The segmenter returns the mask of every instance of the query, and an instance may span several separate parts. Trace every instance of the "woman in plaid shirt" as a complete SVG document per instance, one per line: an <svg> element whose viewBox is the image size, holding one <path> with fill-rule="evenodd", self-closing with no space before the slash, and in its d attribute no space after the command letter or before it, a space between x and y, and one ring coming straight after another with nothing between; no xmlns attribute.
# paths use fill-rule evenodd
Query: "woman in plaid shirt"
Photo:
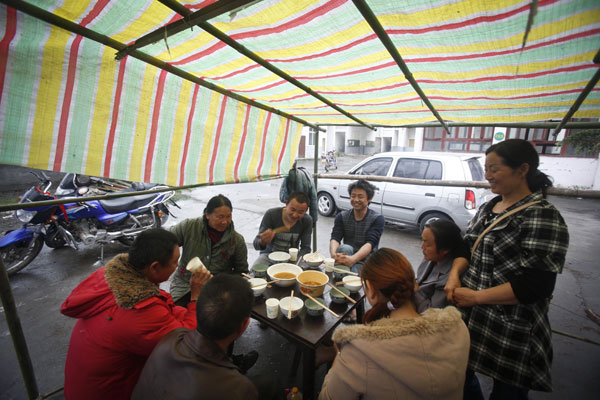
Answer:
<svg viewBox="0 0 600 400"><path fill-rule="evenodd" d="M490 399L527 399L529 390L552 391L551 370L552 354L551 331L547 313L557 274L562 271L568 246L569 237L566 224L557 209L546 200L546 188L552 184L548 177L538 170L539 156L530 142L519 139L510 139L491 146L486 152L485 176L497 197L483 205L470 223L465 239L471 247L483 231L497 219L514 209L531 202L535 203L505 218L484 235L472 254L470 262L454 262L445 291L449 300L455 302L461 309L471 336L470 358L465 387L465 399L484 399L474 371L493 377L494 385Z"/></svg>

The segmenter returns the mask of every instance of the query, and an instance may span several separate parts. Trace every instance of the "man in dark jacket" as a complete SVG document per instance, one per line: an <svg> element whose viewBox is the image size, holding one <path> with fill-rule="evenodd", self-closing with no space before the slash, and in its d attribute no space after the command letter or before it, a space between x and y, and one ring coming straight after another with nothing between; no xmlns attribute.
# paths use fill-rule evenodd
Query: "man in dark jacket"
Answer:
<svg viewBox="0 0 600 400"><path fill-rule="evenodd" d="M238 276L222 274L214 277L205 285L197 300L197 328L193 330L182 328L174 330L163 338L155 348L144 367L139 380L133 392L132 399L157 400L168 399L252 399L263 398L270 399L277 395L276 386L272 384L268 389L272 393L264 393L264 380L255 382L241 373L239 369L226 354L228 346L243 334L250 322L250 315L253 303L253 292L246 280Z"/></svg>

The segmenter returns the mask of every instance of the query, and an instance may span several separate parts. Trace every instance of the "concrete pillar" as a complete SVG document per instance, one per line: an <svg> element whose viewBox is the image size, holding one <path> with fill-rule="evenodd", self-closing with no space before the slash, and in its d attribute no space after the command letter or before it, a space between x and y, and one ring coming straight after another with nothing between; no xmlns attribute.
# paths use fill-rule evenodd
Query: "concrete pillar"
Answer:
<svg viewBox="0 0 600 400"><path fill-rule="evenodd" d="M600 155L599 157L596 161L596 169L594 178L593 183L592 189L595 190L600 190Z"/></svg>
<svg viewBox="0 0 600 400"><path fill-rule="evenodd" d="M417 152L422 152L423 144L424 128L420 127L415 129L415 138L414 151Z"/></svg>

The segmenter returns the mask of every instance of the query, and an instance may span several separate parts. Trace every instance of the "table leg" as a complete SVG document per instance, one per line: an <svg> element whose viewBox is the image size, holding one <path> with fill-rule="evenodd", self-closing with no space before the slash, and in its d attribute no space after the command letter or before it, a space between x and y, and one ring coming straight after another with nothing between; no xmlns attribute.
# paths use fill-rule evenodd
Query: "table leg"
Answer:
<svg viewBox="0 0 600 400"><path fill-rule="evenodd" d="M359 301L356 307L357 315L357 323L361 324L363 323L364 311L365 307L364 306L364 299L363 299Z"/></svg>
<svg viewBox="0 0 600 400"><path fill-rule="evenodd" d="M296 376L300 361L300 358L302 354L301 347L298 345L296 345L295 348L294 356L289 376L292 377Z"/></svg>
<svg viewBox="0 0 600 400"><path fill-rule="evenodd" d="M315 388L315 349L309 348L305 348L303 352L303 399L313 399Z"/></svg>

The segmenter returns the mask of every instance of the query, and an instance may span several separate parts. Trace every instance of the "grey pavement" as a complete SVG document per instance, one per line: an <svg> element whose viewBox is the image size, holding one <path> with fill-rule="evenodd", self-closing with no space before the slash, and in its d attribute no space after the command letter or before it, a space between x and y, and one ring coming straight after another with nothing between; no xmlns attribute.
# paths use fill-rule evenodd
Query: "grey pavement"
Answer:
<svg viewBox="0 0 600 400"><path fill-rule="evenodd" d="M68 248L53 250L44 247L39 257L10 281L31 355L40 392L46 393L62 386L64 365L70 334L75 321L60 314L60 304L77 284L100 266L97 262L99 247L82 246L78 251ZM586 316L586 308L600 313L599 270L596 263L600 256L600 247L597 239L600 235L600 201L556 197L549 200L555 203L567 221L571 236L571 243L564 272L559 276L550 309L549 316L553 329L600 343L600 326ZM271 181L206 187L182 193L178 202L182 210L173 209L179 219L169 219L167 226L187 218L200 217L207 202L213 195L221 193L231 198L234 207L233 216L235 227L245 238L248 247L250 264L259 253L252 248L252 240L257 231L264 211L268 208L281 205L278 196L281 179ZM555 389L553 393L531 392L530 399L594 399L598 397L595 390L600 370L600 346L560 334L553 334L554 355L553 372ZM257 349L261 357L249 373L273 372L279 377L283 386L301 385L301 368L293 378L289 376L294 347L273 330L261 330L253 320L248 330L236 343L235 353ZM25 399L26 395L5 320L0 317L0 399ZM381 247L392 247L404 253L415 268L421 260L420 239L416 229L387 225L381 243ZM321 252L327 252L333 218L319 216L317 227L317 245ZM120 243L105 247L105 259L127 250ZM357 162L357 158L340 159L340 172ZM317 370L317 388L326 373L324 365ZM312 160L300 160L299 164L312 168ZM484 390L490 390L489 380L483 379ZM49 397L53 399L63 399L62 392Z"/></svg>

